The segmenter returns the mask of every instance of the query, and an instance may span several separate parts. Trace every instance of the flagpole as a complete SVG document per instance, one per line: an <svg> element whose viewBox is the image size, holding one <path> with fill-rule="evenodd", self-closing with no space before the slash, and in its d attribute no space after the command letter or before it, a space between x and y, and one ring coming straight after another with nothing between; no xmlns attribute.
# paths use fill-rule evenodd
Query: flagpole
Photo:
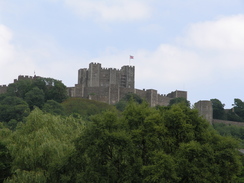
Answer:
<svg viewBox="0 0 244 183"><path fill-rule="evenodd" d="M130 60L135 58L133 57L135 56L129 55L129 56L129 67L130 65Z"/></svg>

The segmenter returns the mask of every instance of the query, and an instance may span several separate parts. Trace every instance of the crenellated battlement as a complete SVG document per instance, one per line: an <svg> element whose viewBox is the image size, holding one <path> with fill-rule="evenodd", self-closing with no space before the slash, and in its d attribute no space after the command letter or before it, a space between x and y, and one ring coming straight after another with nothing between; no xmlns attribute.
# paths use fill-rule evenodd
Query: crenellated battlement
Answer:
<svg viewBox="0 0 244 183"><path fill-rule="evenodd" d="M6 93L7 91L8 86L6 85L0 85L0 94Z"/></svg>
<svg viewBox="0 0 244 183"><path fill-rule="evenodd" d="M88 69L84 68L78 70L78 84L82 84L84 88L85 87L99 87L110 86L115 85L119 87L132 88L134 88L134 81L135 83L134 74L134 67L124 66L120 69L112 68L102 68L100 63L95 63L93 62L89 64L89 68Z"/></svg>
<svg viewBox="0 0 244 183"><path fill-rule="evenodd" d="M26 79L33 79L34 77L33 76L23 75L19 75L18 78L18 80L20 80L23 79L21 80Z"/></svg>
<svg viewBox="0 0 244 183"><path fill-rule="evenodd" d="M20 75L19 74L18 79L14 79L14 83L15 83L20 80L32 80L38 78L42 78L39 76L34 75L36 76L34 76L24 75Z"/></svg>
<svg viewBox="0 0 244 183"><path fill-rule="evenodd" d="M101 63L92 62L88 65L90 66L91 65L97 66L101 66Z"/></svg>
<svg viewBox="0 0 244 183"><path fill-rule="evenodd" d="M79 97L88 98L104 102L111 104L114 104L119 101L122 97L128 93L136 93L147 101L151 106L162 105L168 105L170 100L177 97L182 97L187 98L187 91L179 91L177 90L168 94L158 94L157 90L153 89L141 90L135 88L135 66L127 65L121 67L121 69L111 68L102 68L100 63L89 63L89 69L83 68L84 69L79 69L78 74L78 84L74 87L70 89L69 93L72 93L72 97ZM94 95L90 95L92 92Z"/></svg>

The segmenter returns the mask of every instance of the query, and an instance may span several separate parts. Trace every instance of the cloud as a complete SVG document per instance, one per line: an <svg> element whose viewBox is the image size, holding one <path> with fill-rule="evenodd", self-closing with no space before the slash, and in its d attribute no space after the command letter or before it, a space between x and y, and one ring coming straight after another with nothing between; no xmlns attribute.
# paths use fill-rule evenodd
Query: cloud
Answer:
<svg viewBox="0 0 244 183"><path fill-rule="evenodd" d="M131 60L131 64L136 66L136 86L139 88L154 88L160 90L164 93L167 93L161 90L187 89L183 86L185 85L189 88L208 88L212 85L216 86L229 80L235 81L244 79L244 75L242 74L244 67L244 23L243 21L244 15L235 15L237 16L224 17L211 21L195 23L190 26L181 38L176 38L174 43L169 44L163 43L154 50L151 51L142 49L131 52L127 50L121 51L110 49L104 54L99 56L96 60L98 62L106 64L106 67L115 67L119 68L122 65L128 65L128 57L131 54L135 55L135 59Z"/></svg>
<svg viewBox="0 0 244 183"><path fill-rule="evenodd" d="M149 17L150 15L150 9L148 5L147 5L145 1L137 0L99 0L101 1L92 0L86 1L88 0L64 0L65 4L66 4L74 10L76 14L77 14L83 18L87 17L91 17L97 19L95 20L109 21L107 22L118 21L130 21L144 19Z"/></svg>
<svg viewBox="0 0 244 183"><path fill-rule="evenodd" d="M234 76L242 70L244 69L244 15L233 15L235 16L224 17L211 21L202 22L191 25L187 31L182 43L185 47L189 46L189 49L193 50L200 56L205 59L205 63L211 63L211 67L216 71L218 68L218 74L224 77L232 75ZM244 77L238 76L241 77L244 79Z"/></svg>
<svg viewBox="0 0 244 183"><path fill-rule="evenodd" d="M10 61L11 61L12 57L13 59L14 50L13 46L10 43L10 42L12 38L12 32L5 26L0 24L0 59L1 63L0 61L1 66L5 64Z"/></svg>
<svg viewBox="0 0 244 183"><path fill-rule="evenodd" d="M78 64L80 60L80 57L74 58L64 51L57 45L51 40L46 37L45 38L41 37L35 39L37 40L32 40L34 46L29 47L25 47L20 43L16 43L14 37L14 32L5 25L0 24L0 71L1 75L0 80L0 85L12 83L19 75L26 75L33 76L34 72L38 75L44 77L51 77L57 79L63 80L68 83L74 82L77 76L74 74L78 68ZM68 77L63 73L70 73L69 76L73 76L73 78ZM74 68L70 67L71 64Z"/></svg>
<svg viewBox="0 0 244 183"><path fill-rule="evenodd" d="M224 51L233 50L238 51L243 50L244 46L244 15L234 15L236 16L224 17L213 21L199 22L201 23L192 24L187 31L187 35L185 39L186 43L191 46L197 47L201 49L211 49L217 51Z"/></svg>
<svg viewBox="0 0 244 183"><path fill-rule="evenodd" d="M0 79L0 83L3 84L7 84L12 83L14 78L18 78L17 77L21 72L25 71L29 72L30 70L34 71L33 66L32 60L25 54L22 52L17 51L16 46L12 44L13 38L13 34L11 30L7 27L4 25L0 24L0 72L2 77Z"/></svg>

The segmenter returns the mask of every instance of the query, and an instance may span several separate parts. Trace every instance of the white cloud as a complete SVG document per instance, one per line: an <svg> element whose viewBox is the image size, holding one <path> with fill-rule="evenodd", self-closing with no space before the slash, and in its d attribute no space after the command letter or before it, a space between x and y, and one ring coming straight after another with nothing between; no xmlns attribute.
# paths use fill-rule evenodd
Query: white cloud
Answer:
<svg viewBox="0 0 244 183"><path fill-rule="evenodd" d="M11 60L13 56L14 52L14 48L13 47L10 43L10 42L12 38L12 34L10 30L5 26L0 24L0 61L1 67L4 63L5 64Z"/></svg>
<svg viewBox="0 0 244 183"><path fill-rule="evenodd" d="M16 48L12 43L13 38L13 34L11 30L7 27L4 25L0 24L0 71L1 75L0 82L2 84L8 84L12 82L15 77L16 79L18 75L26 71L27 72L33 71L33 65L32 61L27 55L22 52L18 52Z"/></svg>
<svg viewBox="0 0 244 183"><path fill-rule="evenodd" d="M133 52L135 57L131 64L136 66L136 87L154 88L159 90L163 89L167 90L182 89L188 89L183 87L185 85L192 88L199 87L210 88L212 84L216 86L222 83L227 82L230 78L236 80L244 80L244 75L242 73L244 69L244 15L236 15L238 16L225 17L212 21L192 24L184 36L179 39L176 39L176 42L171 44L161 44L153 51L139 49ZM98 57L97 62L104 63L109 67L119 67L128 63L126 61L130 53L128 50L123 52L105 52L107 53ZM116 65L112 64L116 59ZM228 85L227 83L221 85Z"/></svg>
<svg viewBox="0 0 244 183"><path fill-rule="evenodd" d="M239 50L243 50L244 46L244 15L234 15L236 16L224 17L223 17L214 21L209 21L197 23L190 26L187 33L187 37L185 38L187 43L192 46L195 46L201 49L212 49L218 51L233 50L237 51Z"/></svg>
<svg viewBox="0 0 244 183"><path fill-rule="evenodd" d="M127 21L144 19L149 17L150 15L150 9L148 5L147 5L145 1L137 0L98 0L100 1L92 0L64 0L64 2L74 10L79 16L84 17L92 17L96 19L96 20L111 21Z"/></svg>

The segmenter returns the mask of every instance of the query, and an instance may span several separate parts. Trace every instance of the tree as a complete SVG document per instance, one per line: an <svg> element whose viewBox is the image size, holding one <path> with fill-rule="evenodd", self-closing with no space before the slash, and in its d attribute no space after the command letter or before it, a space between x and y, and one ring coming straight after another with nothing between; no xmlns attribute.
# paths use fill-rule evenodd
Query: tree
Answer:
<svg viewBox="0 0 244 183"><path fill-rule="evenodd" d="M54 115L62 115L64 114L64 110L63 106L59 103L53 100L48 100L44 105L42 109L45 113L46 112L50 113Z"/></svg>
<svg viewBox="0 0 244 183"><path fill-rule="evenodd" d="M131 182L138 177L136 171L139 171L136 163L137 159L136 154L135 156L133 145L128 135L121 125L119 121L116 113L112 112L104 112L103 114L92 118L92 122L86 125L86 129L84 131L76 141L75 145L77 152L72 156L70 165L72 165L72 168L68 167L67 169L72 171L74 179L72 182Z"/></svg>
<svg viewBox="0 0 244 183"><path fill-rule="evenodd" d="M235 113L241 118L242 118L243 121L244 119L244 102L241 100L236 98L235 100L234 98L234 113Z"/></svg>
<svg viewBox="0 0 244 183"><path fill-rule="evenodd" d="M140 104L130 101L123 113L118 114L114 111L106 112L91 119L91 122L86 124L83 132L75 142L75 152L69 159L63 168L63 176L71 177L70 182L156 182L235 182L241 167L240 158L238 151L238 142L230 137L222 137L209 127L209 123L199 116L197 110L191 109L184 104L172 105L171 107L159 108L151 108L145 103Z"/></svg>
<svg viewBox="0 0 244 183"><path fill-rule="evenodd" d="M7 147L13 159L12 164L12 171L16 173L10 178L5 182L63 182L59 171L61 171L60 168L66 160L70 154L74 151L74 146L73 141L78 135L82 130L82 126L79 121L71 117L63 118L49 114L44 114L40 109L36 108L31 113L27 118L25 123L19 124L16 131L13 132L8 141Z"/></svg>
<svg viewBox="0 0 244 183"><path fill-rule="evenodd" d="M54 78L41 78L35 77L37 78L29 79L25 79L19 80L12 84L10 84L7 90L7 95L10 96L16 96L21 98L24 99L27 97L28 102L32 103L32 99L33 99L36 93L39 98L34 99L34 101L38 101L37 104L41 104L39 100L42 100L42 95L41 90L44 94L44 103L48 100L55 100L55 101L60 103L64 101L67 97L67 92L66 87L61 81L53 79Z"/></svg>
<svg viewBox="0 0 244 183"><path fill-rule="evenodd" d="M45 84L46 82L46 87L47 89L45 94L46 96L46 100L53 100L60 103L64 101L67 97L67 93L66 86L60 81L50 78L44 78Z"/></svg>
<svg viewBox="0 0 244 183"><path fill-rule="evenodd" d="M44 104L45 100L45 96L43 90L39 89L38 87L34 87L34 88L26 93L25 96L24 100L28 103L31 110L35 107L34 106L41 108Z"/></svg>
<svg viewBox="0 0 244 183"><path fill-rule="evenodd" d="M169 106L173 106L172 105L181 103L187 106L188 107L190 107L190 103L186 98L180 97L176 97L178 98L174 98L170 100L169 105Z"/></svg>
<svg viewBox="0 0 244 183"><path fill-rule="evenodd" d="M8 96L1 101L0 102L0 112L1 110L0 117L0 121L4 122L8 122L13 119L18 121L22 121L24 117L28 116L29 112L30 112L28 104L23 100L21 98Z"/></svg>
<svg viewBox="0 0 244 183"><path fill-rule="evenodd" d="M24 80L19 80L9 85L7 91L7 95L12 96L20 97L20 98L24 99L25 95L28 91L32 89L32 80L28 79Z"/></svg>
<svg viewBox="0 0 244 183"><path fill-rule="evenodd" d="M225 105L221 103L221 101L217 99L211 99L210 101L212 102L213 112L213 118L216 119L226 119L224 107Z"/></svg>
<svg viewBox="0 0 244 183"><path fill-rule="evenodd" d="M11 157L7 148L6 149L6 145L2 142L0 140L0 173L1 171L0 178L0 183L3 183L4 179L5 179L11 175Z"/></svg>
<svg viewBox="0 0 244 183"><path fill-rule="evenodd" d="M133 101L139 104L141 104L143 101L143 99L138 95L134 93L127 93L120 101L115 104L116 108L120 111L124 111L126 107L127 106L129 101Z"/></svg>

